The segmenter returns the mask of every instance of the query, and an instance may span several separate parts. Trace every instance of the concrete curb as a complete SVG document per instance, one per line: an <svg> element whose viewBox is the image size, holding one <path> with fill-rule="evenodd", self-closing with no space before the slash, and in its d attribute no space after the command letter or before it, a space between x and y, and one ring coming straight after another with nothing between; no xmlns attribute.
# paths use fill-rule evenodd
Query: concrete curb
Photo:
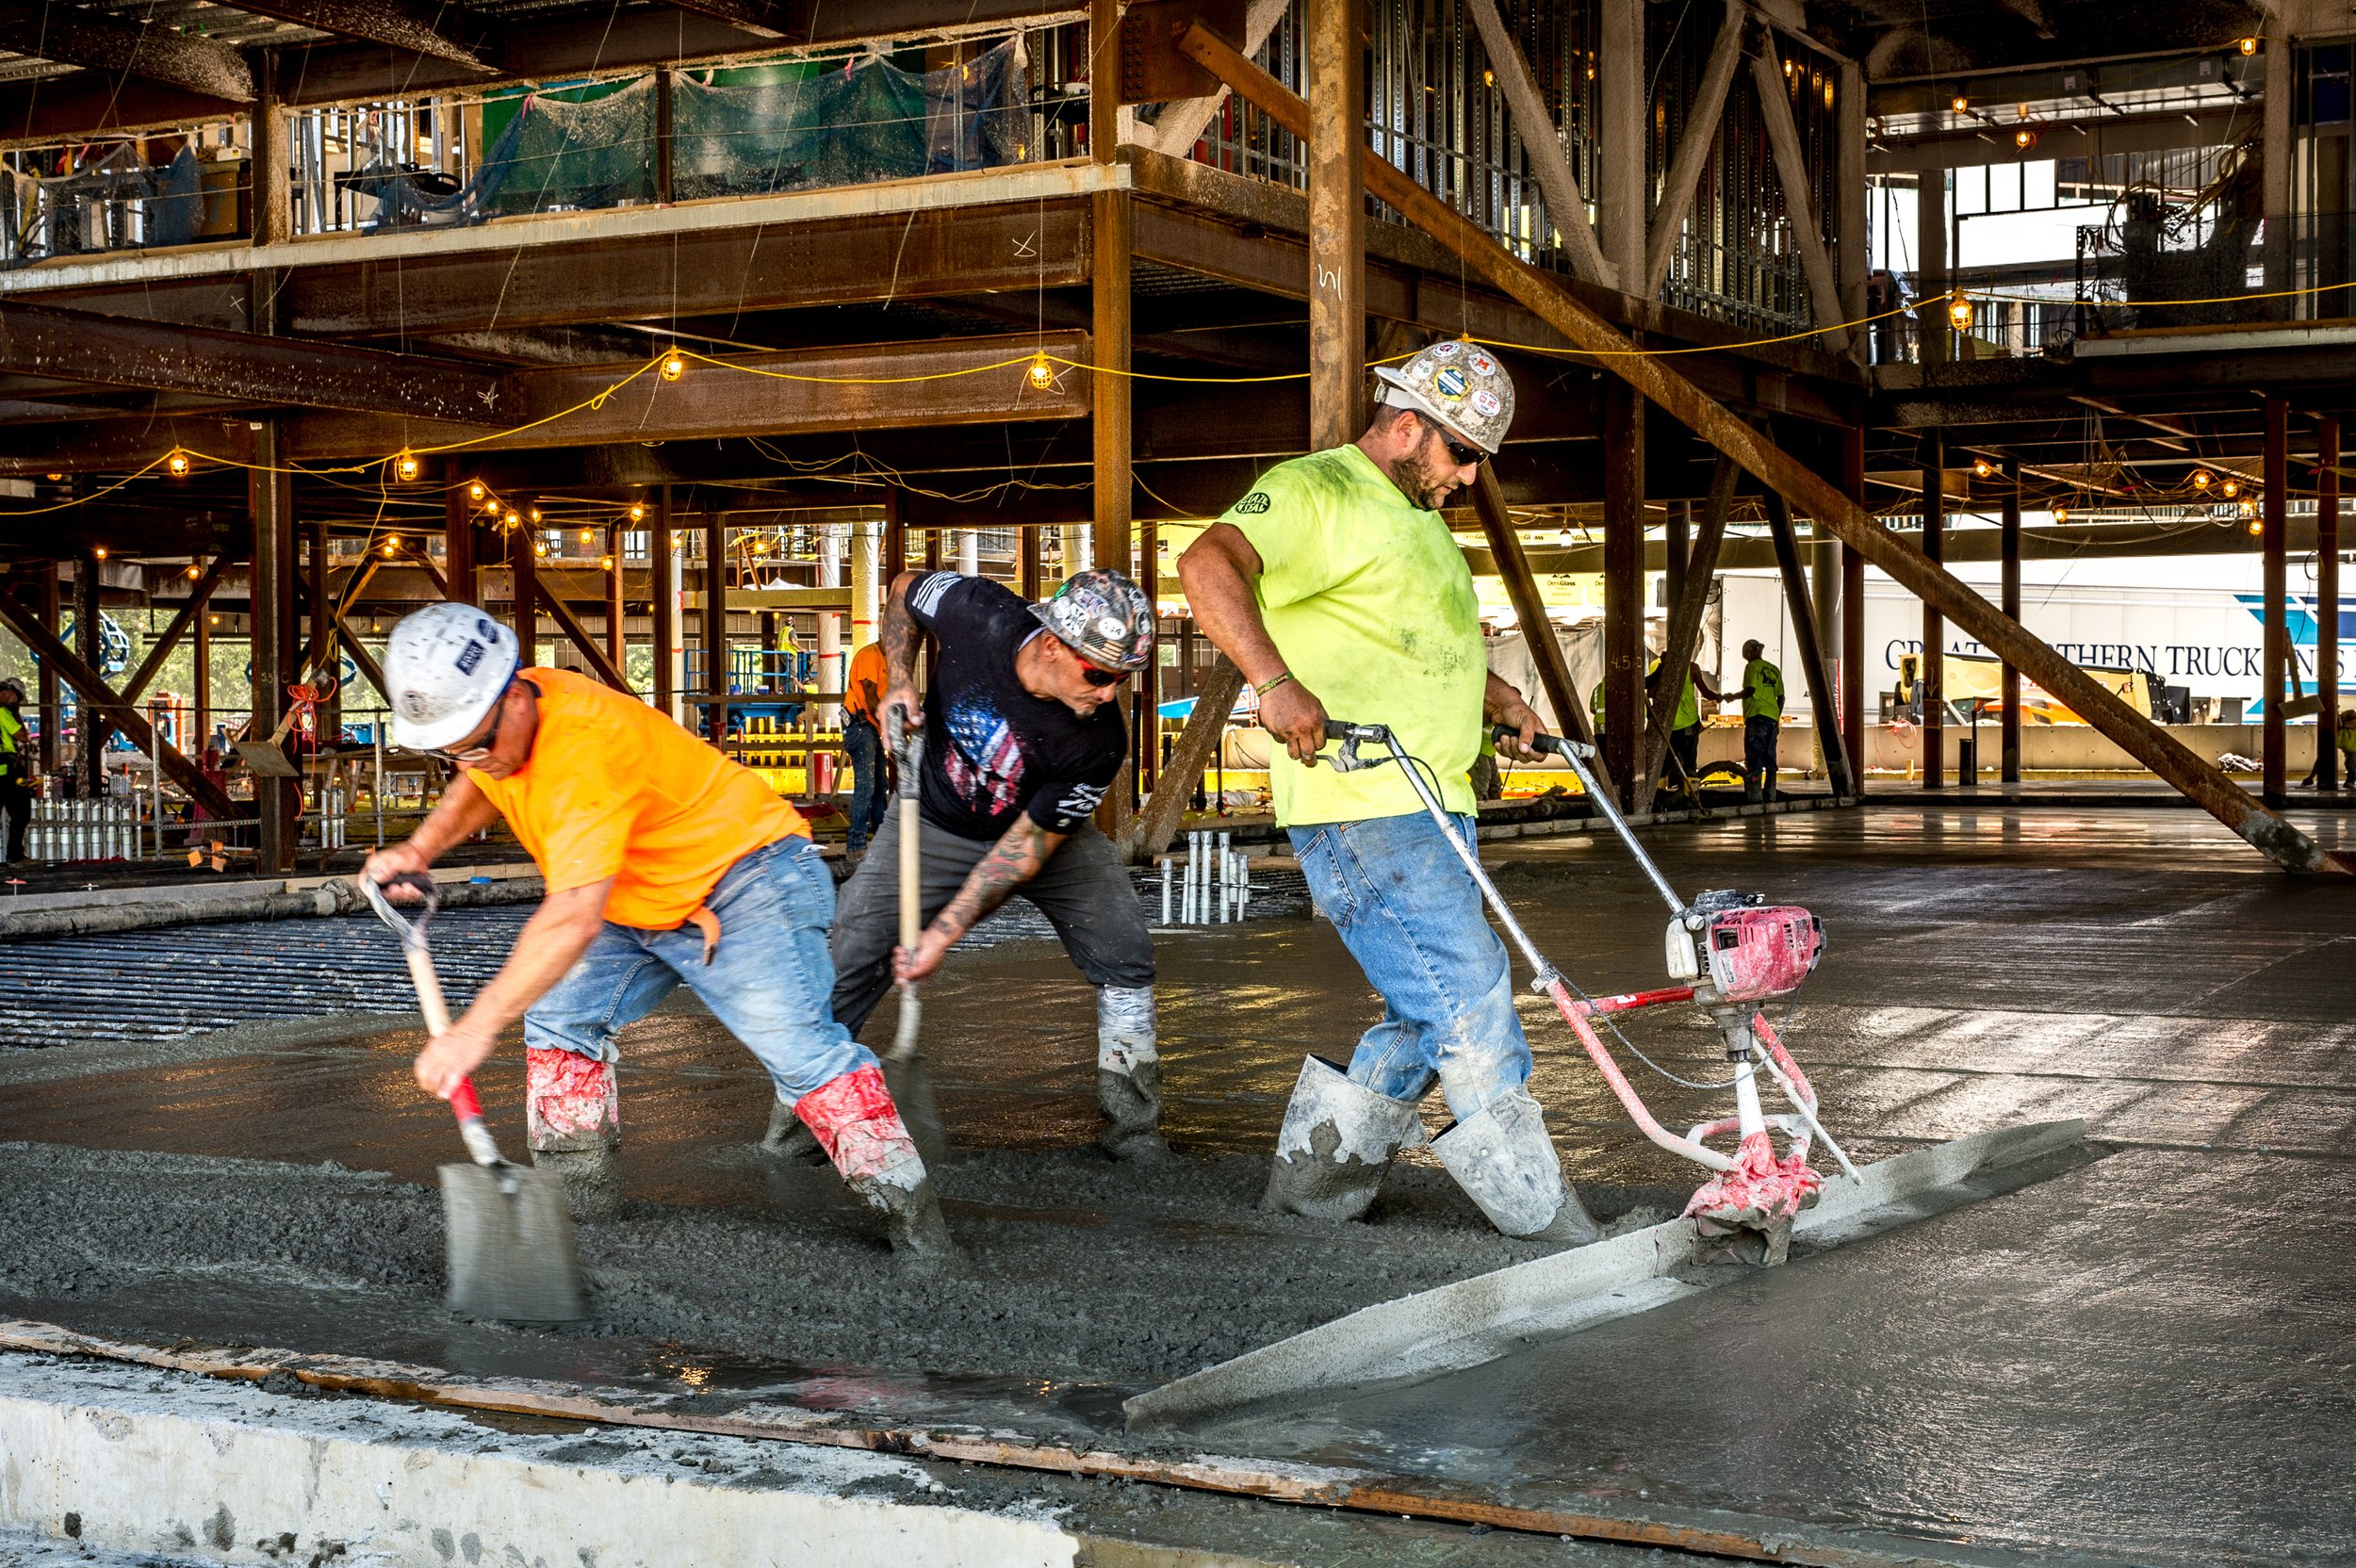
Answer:
<svg viewBox="0 0 2356 1568"><path fill-rule="evenodd" d="M315 877L231 884L192 884L153 889L121 889L38 895L0 904L0 943L48 938L123 932L215 922L314 918L349 915L366 908L365 901L350 877ZM538 902L545 888L535 867L456 867L439 878L446 908Z"/></svg>

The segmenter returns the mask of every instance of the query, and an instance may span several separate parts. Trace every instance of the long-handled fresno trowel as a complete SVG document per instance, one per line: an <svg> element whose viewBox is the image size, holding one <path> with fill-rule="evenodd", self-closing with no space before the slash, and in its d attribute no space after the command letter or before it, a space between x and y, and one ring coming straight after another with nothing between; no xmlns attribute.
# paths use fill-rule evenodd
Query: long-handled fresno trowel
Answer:
<svg viewBox="0 0 2356 1568"><path fill-rule="evenodd" d="M504 1160L486 1124L470 1077L449 1097L472 1163L439 1166L447 1235L448 1305L452 1311L484 1318L516 1322L570 1322L587 1316L570 1218L562 1183L549 1175ZM377 914L400 938L431 1036L447 1033L451 1020L428 947L426 930L438 907L438 891L430 877L406 874L390 884L418 895L415 918L401 914L376 882L363 875L359 885Z"/></svg>
<svg viewBox="0 0 2356 1568"><path fill-rule="evenodd" d="M921 939L924 924L922 906L920 772L924 745L923 731L907 727L903 710L896 704L884 710L885 742L895 757L897 767L897 849L899 946L912 952ZM881 1061L888 1087L914 1143L928 1166L942 1163L950 1152L929 1077L917 1052L922 1005L917 984L902 982L894 1040Z"/></svg>

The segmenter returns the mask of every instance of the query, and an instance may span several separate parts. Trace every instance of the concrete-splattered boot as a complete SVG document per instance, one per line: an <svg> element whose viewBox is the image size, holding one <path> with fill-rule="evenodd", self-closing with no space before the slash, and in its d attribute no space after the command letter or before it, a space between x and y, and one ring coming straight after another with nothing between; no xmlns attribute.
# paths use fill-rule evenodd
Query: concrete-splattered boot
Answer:
<svg viewBox="0 0 2356 1568"><path fill-rule="evenodd" d="M554 1173L563 1183L573 1217L583 1221L610 1218L618 1211L620 1200L618 1086L615 1065L558 1048L527 1047L527 1139L535 1168Z"/></svg>
<svg viewBox="0 0 2356 1568"><path fill-rule="evenodd" d="M922 1158L886 1086L879 1068L869 1066L837 1077L797 1101L794 1113L808 1125L849 1187L882 1215L896 1257L921 1266L950 1266L957 1258Z"/></svg>
<svg viewBox="0 0 2356 1568"><path fill-rule="evenodd" d="M1546 1130L1538 1102L1524 1089L1515 1089L1494 1099L1473 1117L1458 1122L1432 1139L1433 1153L1497 1228L1507 1236L1583 1245L1601 1239L1602 1231L1562 1178L1559 1155Z"/></svg>
<svg viewBox="0 0 2356 1568"><path fill-rule="evenodd" d="M1098 987L1099 1037L1098 1092L1106 1125L1100 1136L1101 1146L1116 1158L1127 1160L1156 1157L1169 1152L1159 1129L1162 1107L1153 993L1150 988Z"/></svg>
<svg viewBox="0 0 2356 1568"><path fill-rule="evenodd" d="M1305 1060L1283 1121L1263 1207L1325 1219L1349 1220L1362 1217L1375 1199L1389 1166L1400 1149L1422 1141L1423 1130L1414 1104L1385 1097L1354 1083L1335 1065L1312 1055Z"/></svg>
<svg viewBox="0 0 2356 1568"><path fill-rule="evenodd" d="M826 1163L827 1156L814 1135L796 1114L794 1102L780 1095L773 1100L769 1123L760 1145L763 1152L787 1162L813 1166Z"/></svg>

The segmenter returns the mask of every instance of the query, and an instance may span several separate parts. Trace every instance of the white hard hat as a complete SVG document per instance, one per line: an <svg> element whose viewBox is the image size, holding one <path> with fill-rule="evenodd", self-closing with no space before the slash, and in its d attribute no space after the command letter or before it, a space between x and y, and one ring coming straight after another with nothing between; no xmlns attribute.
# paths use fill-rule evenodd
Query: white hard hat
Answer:
<svg viewBox="0 0 2356 1568"><path fill-rule="evenodd" d="M1460 339L1439 342L1421 351L1398 367L1377 367L1374 373L1383 384L1377 400L1384 405L1414 409L1449 428L1484 451L1494 455L1501 445L1514 414L1514 391L1510 378L1495 355L1474 342Z"/></svg>
<svg viewBox="0 0 2356 1568"><path fill-rule="evenodd" d="M519 645L513 632L472 605L442 602L414 612L398 622L388 641L384 666L392 711L392 733L396 745L411 751L445 750L479 727L506 689L519 665Z"/></svg>

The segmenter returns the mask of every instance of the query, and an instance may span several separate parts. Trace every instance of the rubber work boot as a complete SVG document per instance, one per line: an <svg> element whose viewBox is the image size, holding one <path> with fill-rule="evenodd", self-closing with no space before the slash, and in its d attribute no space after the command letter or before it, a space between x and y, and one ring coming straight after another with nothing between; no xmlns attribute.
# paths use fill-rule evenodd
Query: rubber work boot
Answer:
<svg viewBox="0 0 2356 1568"><path fill-rule="evenodd" d="M1540 1106L1526 1089L1515 1089L1493 1100L1472 1118L1458 1122L1432 1140L1433 1153L1499 1232L1511 1237L1584 1245L1603 1238L1601 1230L1562 1178L1559 1156L1546 1130Z"/></svg>
<svg viewBox="0 0 2356 1568"><path fill-rule="evenodd" d="M911 1265L932 1267L953 1265L957 1257L920 1154L887 1090L879 1067L869 1066L837 1077L797 1101L794 1113L807 1124L849 1187L882 1215L895 1256Z"/></svg>
<svg viewBox="0 0 2356 1568"><path fill-rule="evenodd" d="M1759 782L1754 778L1745 780L1744 791L1744 804L1759 804L1761 800L1761 788Z"/></svg>
<svg viewBox="0 0 2356 1568"><path fill-rule="evenodd" d="M1099 1038L1098 1092L1106 1125L1099 1136L1102 1147L1116 1159L1134 1160L1166 1155L1169 1149L1159 1130L1162 1107L1153 993L1150 988L1106 987L1097 988Z"/></svg>
<svg viewBox="0 0 2356 1568"><path fill-rule="evenodd" d="M612 1218L620 1207L618 1081L614 1064L559 1048L527 1047L527 1140L535 1168L552 1172L563 1183L573 1217L581 1221Z"/></svg>
<svg viewBox="0 0 2356 1568"><path fill-rule="evenodd" d="M805 1165L822 1165L827 1162L827 1155L810 1130L796 1115L794 1102L780 1094L773 1101L768 1127L761 1142L763 1152L791 1163Z"/></svg>
<svg viewBox="0 0 2356 1568"><path fill-rule="evenodd" d="M1385 1097L1354 1083L1338 1066L1312 1055L1305 1060L1282 1124L1264 1207L1322 1219L1351 1220L1362 1217L1373 1201L1392 1161L1401 1148L1423 1142L1423 1129L1413 1103Z"/></svg>

